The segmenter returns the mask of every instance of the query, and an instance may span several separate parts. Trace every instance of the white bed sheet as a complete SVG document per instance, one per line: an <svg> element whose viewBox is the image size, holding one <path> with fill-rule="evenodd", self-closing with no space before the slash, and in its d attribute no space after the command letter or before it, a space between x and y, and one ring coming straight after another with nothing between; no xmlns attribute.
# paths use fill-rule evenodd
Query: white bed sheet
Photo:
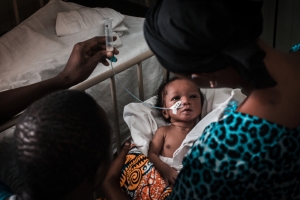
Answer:
<svg viewBox="0 0 300 200"><path fill-rule="evenodd" d="M0 37L0 91L11 89L27 85L51 78L59 73L63 69L72 50L74 44L102 34L100 32L101 27L97 27L81 31L77 33L60 37L56 35L55 27L57 13L83 8L82 6L72 3L63 2L59 0L50 0L50 2L12 30ZM124 22L129 30L121 36L122 46L118 46L119 55L117 55L118 61L115 65L123 63L149 50L144 38L143 31L143 25L144 19L125 15ZM14 128L13 127L1 133L0 138L1 145L0 152L0 160L3 161L0 167L0 179L6 183L15 191L21 191L20 182L14 168L14 164L11 147L11 138ZM153 96L162 80L163 71L155 57L152 57L142 62L143 70L145 98ZM111 100L109 81L105 81L86 90L106 111L113 129L113 110ZM129 129L123 119L123 109L125 105L135 101L121 86L117 81L116 83L118 107L122 142L130 136ZM133 94L138 95L137 76L135 66L117 75L122 82ZM111 68L109 68L103 65L99 64L89 78L93 77Z"/></svg>
<svg viewBox="0 0 300 200"><path fill-rule="evenodd" d="M83 8L79 5L58 0L51 0L49 3L39 10L26 20L9 32L0 38L0 91L18 87L43 80L60 72L63 68L70 54L73 47L76 43L96 36L103 35L102 27L97 27L66 36L60 37L56 36L55 27L56 17L58 12L64 12L76 9ZM144 19L135 17L126 16L124 22L130 30L121 37L123 44L118 49L121 53L117 56L119 64L124 62L140 54L145 52L149 49L146 43L142 32ZM108 69L100 63L91 76L92 77Z"/></svg>
<svg viewBox="0 0 300 200"><path fill-rule="evenodd" d="M205 97L204 102L202 109L201 115L201 119L193 129L189 132L179 148L173 153L173 157L170 161L170 165L179 171L181 170L182 166L182 161L185 155L190 148L196 140L200 137L204 130L210 123L218 121L223 118L224 114L224 110L227 106L229 102L234 100L239 104L244 101L246 97L241 91L240 89L221 88L219 89L201 89L201 90ZM141 151L141 152L147 156L150 142L152 139L156 131L159 127L168 125L158 113L160 112L156 109L147 107L141 103L131 103L126 105L124 109L124 118L126 122L130 129L132 138L135 144ZM155 105L156 100L156 96L155 96L145 101L151 105Z"/></svg>
<svg viewBox="0 0 300 200"><path fill-rule="evenodd" d="M73 3L65 2L58 0L50 0L50 2L12 30L0 37L0 91L19 87L45 80L54 76L61 72L67 61L74 45L79 42L86 40L95 36L103 35L103 27L97 27L81 31L77 33L59 37L56 35L55 26L57 13L83 8L83 6ZM114 65L118 65L127 61L149 50L143 35L143 28L144 18L125 16L123 23L128 27L128 31L123 33L121 40L123 44L117 48L120 53L116 56L118 60ZM151 57L143 62L144 86L145 98L152 97L162 80L163 71L155 57ZM87 90L107 112L108 116L113 116L113 112L110 93L109 81L105 81ZM125 86L134 94L138 96L137 77L134 67L119 74L118 77ZM116 82L119 114L120 121L123 121L122 115L124 106L129 103L135 101L130 95L125 92L118 82ZM110 68L99 63L89 78L94 77ZM129 135L128 128L125 123L121 122L121 131L126 135L122 134L122 141ZM110 117L111 123L113 119Z"/></svg>

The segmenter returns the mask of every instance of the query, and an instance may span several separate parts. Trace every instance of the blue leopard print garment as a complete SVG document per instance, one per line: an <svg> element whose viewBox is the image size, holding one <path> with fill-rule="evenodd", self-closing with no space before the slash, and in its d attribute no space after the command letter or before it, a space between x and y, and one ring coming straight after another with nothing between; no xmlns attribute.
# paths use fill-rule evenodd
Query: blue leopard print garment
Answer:
<svg viewBox="0 0 300 200"><path fill-rule="evenodd" d="M300 199L300 127L292 130L260 118L246 114L235 112L236 105L233 101L225 111L226 117L222 120L211 124L205 129L203 134L194 144L187 154L183 161L184 166L177 178L175 185L169 199L183 200L184 199Z"/></svg>

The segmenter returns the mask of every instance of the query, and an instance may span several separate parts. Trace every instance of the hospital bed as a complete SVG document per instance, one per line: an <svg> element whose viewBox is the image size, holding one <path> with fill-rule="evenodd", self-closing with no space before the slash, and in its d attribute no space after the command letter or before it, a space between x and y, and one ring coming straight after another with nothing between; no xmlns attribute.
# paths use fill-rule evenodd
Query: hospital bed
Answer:
<svg viewBox="0 0 300 200"><path fill-rule="evenodd" d="M122 44L117 47L120 53L117 57L118 61L114 64L114 70L101 64L99 64L87 80L71 88L84 91L91 95L106 111L113 129L114 136L113 149L120 152L121 144L130 136L146 156L148 147L153 135L158 127L163 125L162 120L157 117L157 110L145 107L143 104L139 103L124 89L120 82L134 95L143 100L149 99L150 103L154 104L153 98L159 85L168 75L159 64L155 57L149 49L144 39L143 30L143 16L147 10L136 12L124 9L127 15L120 21L127 29L120 38ZM66 33L62 36L58 36L57 26L57 13L66 13L74 10L83 9L82 5L70 2L66 2L59 0L51 0L47 4L23 22L0 38L0 91L15 88L51 78L61 71L68 59L74 44L104 33L100 26L85 29L72 33ZM220 107L220 103L228 101L236 94L240 100L245 98L240 92L230 89L220 90L202 90L206 95L206 101L202 118L214 109L215 111L194 130L176 154L175 161L180 164L185 153L206 126L212 121L218 120L226 104ZM11 182L14 180L13 163L9 163L10 155L5 153L11 150L11 137L17 117L4 124L0 125L0 157L1 163L8 163L0 166L0 176L14 191L18 190L18 182ZM101 5L91 0L86 0L86 5L92 7ZM73 0L78 3L84 2L79 0ZM124 118L122 113L125 105Z"/></svg>
<svg viewBox="0 0 300 200"><path fill-rule="evenodd" d="M86 40L95 36L104 35L101 25L60 36L57 35L57 13L67 13L73 10L79 10L87 7L71 2L67 2L59 0L51 0L27 19L10 31L0 37L0 91L11 89L27 85L50 78L61 72L65 65L74 45L79 42ZM71 88L77 90L85 91L93 97L104 109L109 117L110 124L113 128L113 141L112 148L116 151L120 151L122 143L130 136L130 132L126 124L123 119L123 110L124 106L132 102L136 101L132 96L125 91L119 81L134 95L143 100L153 96L163 79L164 72L155 57L149 49L144 39L143 30L143 24L144 20L142 17L146 10L142 12L138 10L136 16L133 10L126 10L126 14L134 13L130 16L115 11L114 15L121 16L121 24L128 29L121 33L119 38L121 42L117 48L120 53L116 56L118 61L113 64L114 70L101 64L99 64L87 80ZM13 152L11 147L12 135L17 118L17 117L5 123L0 125L0 158L1 162L0 169L0 179L9 185L14 191L18 191L19 187L19 183L14 172L12 157ZM93 1L86 0L87 4ZM96 6L94 3L89 6ZM133 8L132 4L128 5Z"/></svg>
<svg viewBox="0 0 300 200"><path fill-rule="evenodd" d="M115 0L115 1L88 1L73 0L79 3L85 2L86 5L94 7L98 5L107 6L111 5L128 14L132 14L133 16L125 15L116 11L112 16L121 17L118 23L125 27L126 31L116 31L120 36L117 48L120 53L116 56L118 60L114 65L114 70L101 64L99 64L89 78L85 81L71 88L73 89L85 91L92 96L104 108L108 115L116 137L113 145L114 149L120 150L121 144L130 135L127 127L122 118L123 106L136 100L124 90L119 81L135 95L142 99L148 98L154 95L156 89L163 78L163 70L145 42L143 32L143 18L134 16L143 16L146 11L145 7L137 6L129 2ZM0 37L0 91L20 87L50 78L59 73L63 68L70 54L74 44L99 35L104 35L103 25L99 24L77 31L67 30L67 32L60 32L59 28L64 28L62 24L58 27L58 13L67 13L71 11L85 8L92 9L72 2L66 2L59 0L50 0L47 4L12 30ZM16 118L0 126L0 131L12 132ZM123 9L127 2L132 10ZM114 72L119 74L115 80ZM98 2L111 2L105 4Z"/></svg>

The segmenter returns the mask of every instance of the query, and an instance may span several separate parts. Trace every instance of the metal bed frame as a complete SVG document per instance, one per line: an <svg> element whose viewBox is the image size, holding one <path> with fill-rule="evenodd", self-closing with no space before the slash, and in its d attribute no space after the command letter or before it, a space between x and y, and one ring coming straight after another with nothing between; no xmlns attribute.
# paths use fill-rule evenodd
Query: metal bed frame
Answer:
<svg viewBox="0 0 300 200"><path fill-rule="evenodd" d="M139 97L143 102L144 98L143 78L142 69L142 61L143 61L153 56L153 53L149 50L144 53L125 62L114 67L114 70L110 69L94 77L76 85L69 89L84 91L89 88L105 80L110 79L110 87L112 99L112 104L114 111L114 124L116 128L114 135L116 139L116 146L118 154L121 150L121 144L120 129L118 111L117 104L116 87L114 73L118 74L123 71L130 68L135 65L137 65L138 86L139 92ZM0 133L14 126L17 122L17 118L22 114L20 113L14 117L6 122L0 125ZM12 0L14 10L15 19L17 26L20 22L19 15L19 10L17 0ZM169 74L164 70L164 80L168 79ZM45 5L44 0L39 0L40 7L43 7ZM145 5L149 8L149 0L145 0ZM68 1L77 3L78 0L62 0L64 1ZM133 2L128 2L131 3Z"/></svg>
<svg viewBox="0 0 300 200"><path fill-rule="evenodd" d="M139 97L143 102L144 98L143 78L142 65L142 61L143 61L153 56L153 53L149 50L144 53L114 67L114 70L110 69L94 77L76 85L69 89L84 91L89 88L105 80L110 79L110 89L112 100L112 104L114 111L114 124L115 130L114 135L116 139L116 146L118 154L121 150L121 141L119 121L118 111L117 104L116 87L115 80L115 74L117 74L136 65L137 65L137 75L138 79L137 81L139 92ZM20 114L10 120L0 125L0 132L4 131L9 128L15 125ZM166 80L169 75L165 69L163 79Z"/></svg>

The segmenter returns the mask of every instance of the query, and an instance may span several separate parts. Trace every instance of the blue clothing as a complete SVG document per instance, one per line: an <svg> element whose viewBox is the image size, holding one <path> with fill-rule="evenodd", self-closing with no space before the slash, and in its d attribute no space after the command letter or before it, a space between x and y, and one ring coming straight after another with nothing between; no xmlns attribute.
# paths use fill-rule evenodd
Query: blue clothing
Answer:
<svg viewBox="0 0 300 200"><path fill-rule="evenodd" d="M12 191L11 191L9 187L2 182L0 180L0 200L4 200L13 195L14 195Z"/></svg>
<svg viewBox="0 0 300 200"><path fill-rule="evenodd" d="M300 50L300 42L299 44L295 44L290 50L290 52L296 52Z"/></svg>
<svg viewBox="0 0 300 200"><path fill-rule="evenodd" d="M183 161L184 166L178 176L174 187L169 199L277 199L300 199L300 127L294 129L290 129L272 122L253 116L235 111L236 105L232 104L226 110L228 114L223 120L213 123L206 128L203 134L194 144L187 154Z"/></svg>

